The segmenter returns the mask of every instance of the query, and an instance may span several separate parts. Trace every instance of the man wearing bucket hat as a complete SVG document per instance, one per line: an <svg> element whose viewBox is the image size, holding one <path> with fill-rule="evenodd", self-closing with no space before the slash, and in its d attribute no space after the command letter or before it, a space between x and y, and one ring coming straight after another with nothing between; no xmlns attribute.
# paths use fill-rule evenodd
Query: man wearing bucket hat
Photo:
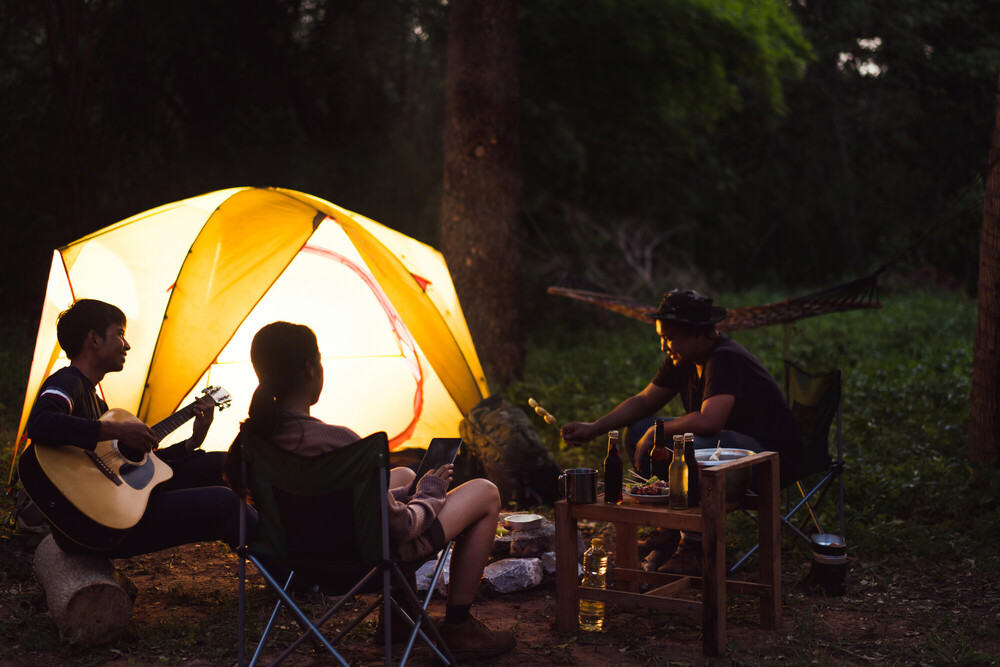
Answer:
<svg viewBox="0 0 1000 667"><path fill-rule="evenodd" d="M663 429L668 444L673 434L695 433L695 448L721 447L779 452L783 486L790 481L801 452L801 441L797 424L777 384L761 363L742 345L718 333L714 326L726 317L727 310L713 305L712 299L691 290L673 290L666 293L653 316L665 359L655 376L645 388L593 422L567 423L561 430L566 443L578 445L613 429L627 427L625 446L637 470L643 475L649 475L649 452L652 447L656 413L679 394L687 414L677 418L664 420ZM660 570L691 573L700 571L700 535L685 533L673 557Z"/></svg>

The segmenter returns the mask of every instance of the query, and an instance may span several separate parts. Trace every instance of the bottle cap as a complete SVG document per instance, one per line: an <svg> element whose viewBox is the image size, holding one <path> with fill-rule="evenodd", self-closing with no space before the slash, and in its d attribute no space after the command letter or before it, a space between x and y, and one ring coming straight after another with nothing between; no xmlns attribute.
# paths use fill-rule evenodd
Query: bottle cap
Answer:
<svg viewBox="0 0 1000 667"><path fill-rule="evenodd" d="M591 543L592 547L602 548L604 543L602 538L596 537L591 539Z"/></svg>
<svg viewBox="0 0 1000 667"><path fill-rule="evenodd" d="M608 436L609 434L609 438L612 438L617 440L619 437L619 431L617 430L610 430Z"/></svg>
<svg viewBox="0 0 1000 667"><path fill-rule="evenodd" d="M683 436L685 440L693 439L695 435L691 432L684 432Z"/></svg>

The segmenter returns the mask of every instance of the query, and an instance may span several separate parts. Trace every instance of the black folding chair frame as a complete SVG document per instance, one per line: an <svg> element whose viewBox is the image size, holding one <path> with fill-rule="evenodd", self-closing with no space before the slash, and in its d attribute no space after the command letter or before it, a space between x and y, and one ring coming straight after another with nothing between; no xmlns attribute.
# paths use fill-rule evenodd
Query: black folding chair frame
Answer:
<svg viewBox="0 0 1000 667"><path fill-rule="evenodd" d="M294 652L310 636L328 651L338 664L345 666L349 664L335 645L380 604L383 608L383 619L385 666L390 667L393 663L392 640L392 609L396 610L411 627L409 638L398 665L405 665L418 638L430 647L440 661L447 665L457 665L456 660L427 613L427 609L453 542L449 542L440 553L426 596L420 601L399 566L390 556L388 530L387 475L379 474L382 558L329 609L313 622L293 600L291 587L296 575L294 570L290 572L284 584L275 579L263 562L246 547L247 541L245 516L246 506L246 492L241 494L240 541L243 546L239 549L238 650L238 666L246 665L246 560L253 563L279 598L273 610L248 665L254 665L259 660L281 608L288 607L304 631L271 664L278 664ZM378 597L333 638L328 640L319 628L378 576L381 576L381 590ZM395 597L400 591L412 607L418 609L418 618L412 619ZM243 480L247 479L245 458L242 463ZM386 457L380 456L383 473L387 464ZM396 595L392 589L393 579L396 584ZM430 635L422 627L425 623Z"/></svg>

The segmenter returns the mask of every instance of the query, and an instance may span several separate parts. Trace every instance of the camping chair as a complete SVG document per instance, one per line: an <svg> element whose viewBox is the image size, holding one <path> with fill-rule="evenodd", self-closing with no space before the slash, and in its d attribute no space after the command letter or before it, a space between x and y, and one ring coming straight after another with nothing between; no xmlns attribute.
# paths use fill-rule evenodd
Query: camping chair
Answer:
<svg viewBox="0 0 1000 667"><path fill-rule="evenodd" d="M283 451L243 428L236 446L242 459L243 500L249 492L261 517L257 532L248 543L242 523L239 575L239 631L238 665L245 665L246 561L251 560L279 597L249 664L258 662L281 608L287 606L304 632L277 657L275 664L289 655L308 637L324 647L340 665L348 664L335 645L377 607L382 607L385 665L392 665L392 608L412 627L399 665L405 664L417 638L423 640L446 665L456 662L425 611L444 563L449 544L442 551L425 599L420 601L390 550L388 531L388 446L385 432L376 433L346 447L315 457L302 457ZM376 599L354 617L334 638L328 640L319 629L358 593L378 592ZM343 596L315 621L310 620L293 598L303 590ZM410 619L397 597L401 596L418 615Z"/></svg>
<svg viewBox="0 0 1000 667"><path fill-rule="evenodd" d="M837 508L839 521L839 535L845 535L842 425L841 420L841 374L839 370L812 375L789 360L785 360L785 393L788 404L800 427L803 449L800 464L797 469L782 475L782 487L795 486L799 497L795 504L781 519L782 524L811 545L812 539L802 531L807 521L811 521L818 534L826 533L815 508L821 502L836 480L838 484ZM836 416L836 458L831 457L829 449L829 430ZM756 544L729 568L730 574L739 568L757 549ZM817 474L822 476L806 491L802 483L808 479L814 479ZM804 508L805 512L797 526L792 519Z"/></svg>

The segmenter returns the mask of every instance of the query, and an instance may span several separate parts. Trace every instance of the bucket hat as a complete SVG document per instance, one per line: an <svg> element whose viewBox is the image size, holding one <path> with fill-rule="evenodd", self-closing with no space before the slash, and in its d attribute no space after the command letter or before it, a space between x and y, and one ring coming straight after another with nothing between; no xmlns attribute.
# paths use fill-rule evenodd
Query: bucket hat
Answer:
<svg viewBox="0 0 1000 667"><path fill-rule="evenodd" d="M651 317L655 320L662 320L691 325L705 325L717 323L726 317L728 311L724 308L713 306L712 298L698 293L692 290L682 290L674 289L665 293L657 309Z"/></svg>

